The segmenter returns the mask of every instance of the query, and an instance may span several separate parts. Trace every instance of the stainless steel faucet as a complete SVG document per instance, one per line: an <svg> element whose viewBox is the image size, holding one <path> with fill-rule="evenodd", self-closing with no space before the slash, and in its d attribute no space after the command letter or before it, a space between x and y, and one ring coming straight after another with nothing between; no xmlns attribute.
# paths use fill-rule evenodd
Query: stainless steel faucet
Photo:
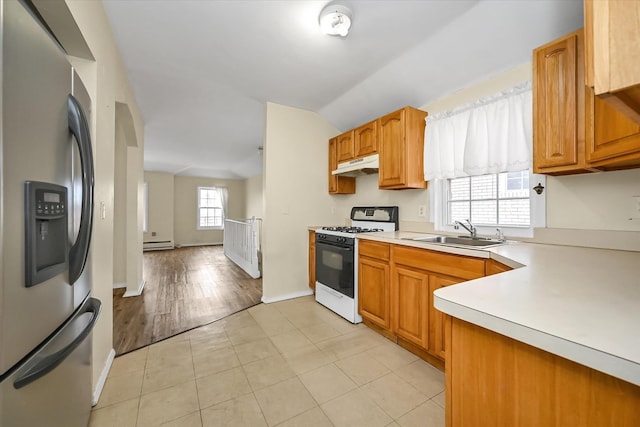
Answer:
<svg viewBox="0 0 640 427"><path fill-rule="evenodd" d="M456 224L462 227L470 233L470 237L472 238L476 238L476 227L471 223L469 219L465 219L468 224L468 226L461 222L456 220L455 223Z"/></svg>

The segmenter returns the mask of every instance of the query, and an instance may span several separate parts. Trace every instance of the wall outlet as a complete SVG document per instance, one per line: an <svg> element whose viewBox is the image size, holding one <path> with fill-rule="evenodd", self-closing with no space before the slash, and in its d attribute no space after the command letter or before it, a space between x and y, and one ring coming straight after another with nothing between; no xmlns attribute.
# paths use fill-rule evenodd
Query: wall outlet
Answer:
<svg viewBox="0 0 640 427"><path fill-rule="evenodd" d="M426 206L424 205L419 205L418 208L418 216L421 217L426 217Z"/></svg>

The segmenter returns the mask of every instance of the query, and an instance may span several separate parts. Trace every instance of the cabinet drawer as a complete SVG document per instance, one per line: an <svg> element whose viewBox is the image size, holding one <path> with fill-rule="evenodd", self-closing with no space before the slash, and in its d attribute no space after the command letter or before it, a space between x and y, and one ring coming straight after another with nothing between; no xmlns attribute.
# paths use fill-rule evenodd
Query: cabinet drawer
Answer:
<svg viewBox="0 0 640 427"><path fill-rule="evenodd" d="M485 260L481 259L456 255L452 255L439 252L415 248L399 245L394 245L393 249L393 259L395 264L400 264L420 269L465 279L473 279L483 277L485 273Z"/></svg>
<svg viewBox="0 0 640 427"><path fill-rule="evenodd" d="M376 242L377 241L359 240L359 256L365 256L378 259L385 260L389 260L390 254L390 245L386 243Z"/></svg>

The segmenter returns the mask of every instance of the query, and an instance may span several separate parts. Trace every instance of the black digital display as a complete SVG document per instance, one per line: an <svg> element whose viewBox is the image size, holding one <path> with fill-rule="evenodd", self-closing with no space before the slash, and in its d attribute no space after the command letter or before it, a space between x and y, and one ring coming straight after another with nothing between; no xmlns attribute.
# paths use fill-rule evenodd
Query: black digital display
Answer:
<svg viewBox="0 0 640 427"><path fill-rule="evenodd" d="M374 216L374 209L365 209L365 216Z"/></svg>
<svg viewBox="0 0 640 427"><path fill-rule="evenodd" d="M60 203L60 194L58 193L54 193L44 192L43 194L43 198L44 202Z"/></svg>

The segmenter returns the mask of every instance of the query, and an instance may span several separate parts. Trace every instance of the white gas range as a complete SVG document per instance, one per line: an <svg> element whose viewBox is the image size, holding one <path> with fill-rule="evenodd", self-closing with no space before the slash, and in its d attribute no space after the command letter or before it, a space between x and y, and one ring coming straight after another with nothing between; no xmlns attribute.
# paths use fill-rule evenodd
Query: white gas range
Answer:
<svg viewBox="0 0 640 427"><path fill-rule="evenodd" d="M351 227L323 227L316 230L316 301L353 323L360 323L362 319L358 312L358 240L354 236L359 233L398 230L398 206L389 207L353 207L351 213Z"/></svg>

